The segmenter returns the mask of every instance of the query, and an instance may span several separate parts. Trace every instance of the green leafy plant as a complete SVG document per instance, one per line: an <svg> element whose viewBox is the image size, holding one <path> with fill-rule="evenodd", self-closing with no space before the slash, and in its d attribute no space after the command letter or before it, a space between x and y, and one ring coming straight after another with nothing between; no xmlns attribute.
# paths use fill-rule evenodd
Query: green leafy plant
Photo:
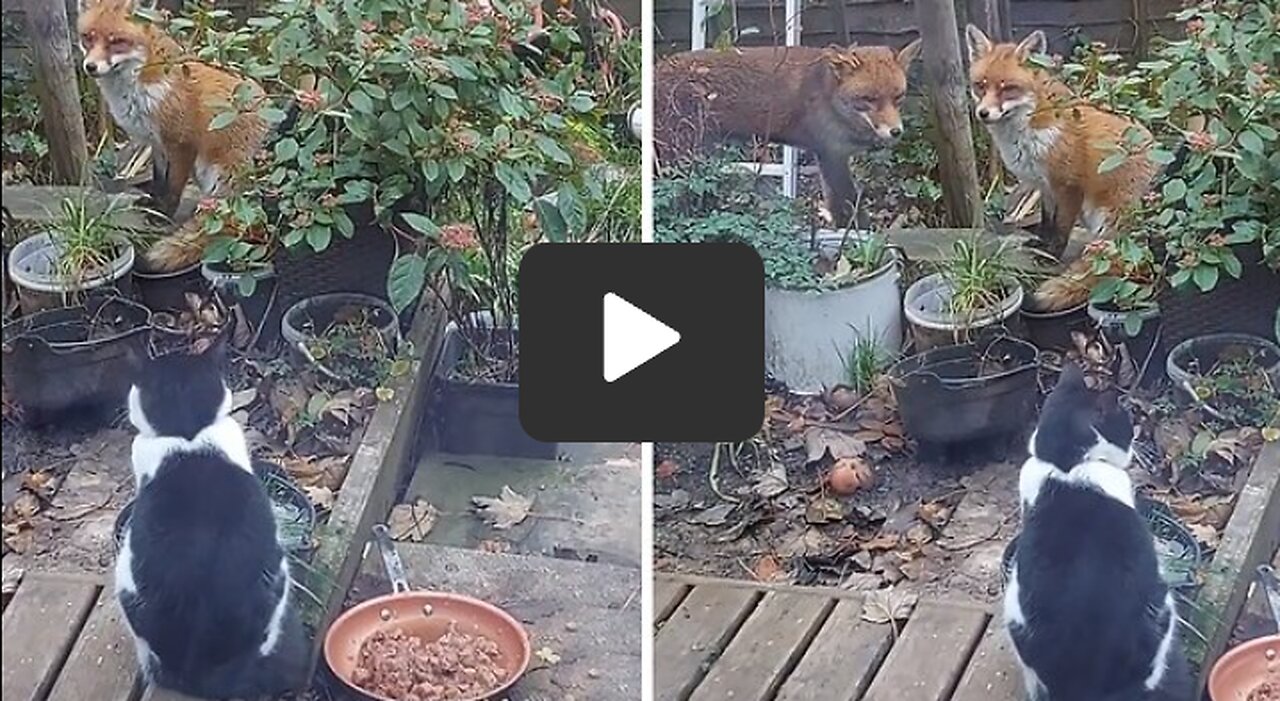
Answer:
<svg viewBox="0 0 1280 701"><path fill-rule="evenodd" d="M103 205L93 200L89 191L85 190L81 195L62 199L60 210L45 227L56 250L56 270L62 278L72 281L85 281L105 274L114 260L121 255L123 247L143 244L148 238L129 218L148 211L136 206L125 195L110 196Z"/></svg>
<svg viewBox="0 0 1280 701"><path fill-rule="evenodd" d="M1085 255L1090 258L1090 272L1099 279L1091 292L1090 303L1128 313L1124 321L1125 332L1134 337L1141 330L1142 320L1141 311L1156 306L1156 297L1162 266L1157 265L1154 253L1144 239L1130 235L1110 240L1092 242L1086 248Z"/></svg>
<svg viewBox="0 0 1280 701"><path fill-rule="evenodd" d="M950 290L947 306L950 313L960 316L976 316L999 306L1016 287L1030 281L1030 274L1025 267L1019 265L1014 257L1017 246L1004 238L994 245L986 243L979 238L962 238L953 243L951 254L934 264L934 268Z"/></svg>
<svg viewBox="0 0 1280 701"><path fill-rule="evenodd" d="M875 339L859 337L849 351L844 361L846 374L846 380L850 386L861 395L871 390L880 376L886 362L884 355L877 344Z"/></svg>
<svg viewBox="0 0 1280 701"><path fill-rule="evenodd" d="M313 339L307 346L307 352L329 377L355 387L371 388L385 395L387 381L409 371L409 359L395 357L375 322L373 311L367 308L355 306L338 310L332 322L326 328L318 329L309 321L303 328Z"/></svg>
<svg viewBox="0 0 1280 701"><path fill-rule="evenodd" d="M1271 265L1280 266L1280 192L1274 185L1280 173L1277 144L1280 139L1280 78L1275 67L1280 48L1276 3L1235 0L1204 0L1174 15L1185 26L1185 38L1158 42L1147 60L1126 71L1119 71L1120 58L1090 45L1062 69L1083 97L1133 118L1149 128L1157 141L1148 154L1155 162L1171 168L1133 222L1137 229L1168 252L1172 269L1166 281L1173 286L1212 290L1224 274L1239 278L1243 267L1233 247L1260 242ZM1116 152L1104 160L1099 170L1113 168L1129 156L1149 147L1141 134L1131 130ZM1174 153L1185 146L1186 158L1178 163Z"/></svg>

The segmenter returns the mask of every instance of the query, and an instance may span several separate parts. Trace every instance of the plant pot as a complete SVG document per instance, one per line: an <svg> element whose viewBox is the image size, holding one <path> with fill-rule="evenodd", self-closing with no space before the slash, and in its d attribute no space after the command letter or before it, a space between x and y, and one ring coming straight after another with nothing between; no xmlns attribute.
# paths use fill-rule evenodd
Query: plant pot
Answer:
<svg viewBox="0 0 1280 701"><path fill-rule="evenodd" d="M917 351L923 351L946 345L969 342L981 332L1003 327L1005 335L1020 335L1022 331L1020 319L1015 316L1023 302L1023 291L1019 285L1010 282L1010 290L997 306L968 314L956 314L946 310L952 294L950 286L938 272L917 280L906 291L903 302L904 313L911 328Z"/></svg>
<svg viewBox="0 0 1280 701"><path fill-rule="evenodd" d="M333 324L336 314L342 309L355 306L372 310L370 322L375 326L389 354L394 355L400 339L399 321L390 304L378 298L367 295L351 293L329 293L305 299L289 307L283 315L281 323L281 334L288 346L302 356L300 347L309 347L318 339L317 332L322 332Z"/></svg>
<svg viewBox="0 0 1280 701"><path fill-rule="evenodd" d="M150 313L145 307L118 297L104 298L95 296L84 305L46 310L22 317L3 328L4 383L7 395L20 408L24 421L31 424L48 423L71 411L122 408L131 385L130 358L131 346L142 342L150 327Z"/></svg>
<svg viewBox="0 0 1280 701"><path fill-rule="evenodd" d="M846 366L849 353L860 339L872 339L886 360L896 357L902 349L901 292L899 286L901 270L898 260L894 259L882 266L868 278L851 287L826 291L800 291L765 288L765 354L767 371L776 379L785 383L790 390L799 393L819 393L828 387L848 382Z"/></svg>
<svg viewBox="0 0 1280 701"><path fill-rule="evenodd" d="M352 292L387 299L388 274L397 254L396 239L376 222L371 204L351 205L346 210L355 225L355 232L350 239L335 232L327 248L317 253L307 245L281 250L273 259L279 282L279 309L286 309L304 299L333 292Z"/></svg>
<svg viewBox="0 0 1280 701"><path fill-rule="evenodd" d="M1280 386L1280 347L1266 339L1246 334L1222 333L1189 339L1172 348L1166 360L1166 373L1174 386L1191 400L1191 382L1205 371L1211 370L1226 355L1248 354L1269 378L1273 386Z"/></svg>
<svg viewBox="0 0 1280 701"><path fill-rule="evenodd" d="M1250 640L1232 649L1219 658L1213 667L1209 676L1208 690L1211 701L1243 701L1263 683L1269 680L1274 684L1280 684L1280 675L1276 671L1276 659L1280 659L1280 635L1271 635Z"/></svg>
<svg viewBox="0 0 1280 701"><path fill-rule="evenodd" d="M1010 436L1021 431L1034 416L1037 396L1038 351L1032 344L1016 338L1001 337L986 342L941 346L904 358L889 371L906 433L919 442L939 446Z"/></svg>
<svg viewBox="0 0 1280 701"><path fill-rule="evenodd" d="M270 265L247 271L233 271L220 263L204 263L201 268L201 274L229 306L238 306L246 321L252 328L257 341L254 345L269 344L275 340L275 334L279 331L280 305L277 299L278 280L274 268ZM246 296L242 294L240 281L247 276L257 280L252 293Z"/></svg>
<svg viewBox="0 0 1280 701"><path fill-rule="evenodd" d="M25 314L72 305L87 292L114 288L122 296L128 296L131 291L130 272L134 266L135 252L131 243L121 240L119 254L108 265L106 269L93 275L78 279L67 279L56 272L57 248L50 234L36 234L17 243L9 253L7 267L10 278L16 288L20 306Z"/></svg>
<svg viewBox="0 0 1280 701"><path fill-rule="evenodd" d="M1111 343L1124 346L1130 358L1135 365L1134 371L1141 372L1151 364L1161 335L1160 307L1156 305L1136 310L1128 311L1090 303L1087 308L1088 314L1103 334ZM1141 325L1135 330L1125 326L1131 314L1136 316ZM1137 382L1141 382L1143 377L1138 377Z"/></svg>
<svg viewBox="0 0 1280 701"><path fill-rule="evenodd" d="M558 454L558 444L538 441L527 435L519 419L518 384L471 381L457 378L453 371L465 357L466 345L459 328L452 321L447 328L443 347L440 404L440 449L445 453L490 455L539 459L555 459Z"/></svg>
<svg viewBox="0 0 1280 701"><path fill-rule="evenodd" d="M1094 326L1087 312L1087 301L1075 307L1063 310L1048 312L1035 311L1023 306L1020 311L1028 339L1040 349L1064 352L1073 347L1072 332L1087 332Z"/></svg>
<svg viewBox="0 0 1280 701"><path fill-rule="evenodd" d="M183 311L188 309L186 294L193 293L202 296L206 295L210 287L210 281L201 272L202 265L198 262L177 271L158 273L147 272L137 268L133 270L134 285L141 301L153 311Z"/></svg>

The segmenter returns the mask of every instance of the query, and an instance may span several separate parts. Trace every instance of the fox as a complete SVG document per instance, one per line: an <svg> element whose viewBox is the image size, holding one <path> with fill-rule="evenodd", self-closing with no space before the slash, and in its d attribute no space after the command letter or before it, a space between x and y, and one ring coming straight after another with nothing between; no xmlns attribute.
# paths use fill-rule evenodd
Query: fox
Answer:
<svg viewBox="0 0 1280 701"><path fill-rule="evenodd" d="M230 72L189 58L175 39L154 25L136 18L140 0L81 0L77 27L84 56L83 71L95 81L114 121L133 139L152 148L154 171L159 176L157 209L169 217L175 213L186 185L194 178L202 198L224 197L231 177L240 166L250 162L267 137L268 125L254 110L243 111L227 126L214 130L209 127L215 115L233 108L235 90L247 80ZM176 270L198 262L204 253L199 226L183 226L174 234L160 239L144 254L149 267L159 272ZM255 99L261 99L262 87L249 80Z"/></svg>
<svg viewBox="0 0 1280 701"><path fill-rule="evenodd" d="M857 187L850 172L849 159L856 151L893 144L904 134L900 108L907 89L907 72L920 50L921 40L917 38L899 51L886 47L762 47L725 50L698 50L672 55L659 64L655 72L655 144L660 162L684 159L723 139L758 140L797 147L815 154L819 163L828 215L838 227L848 225L856 207Z"/></svg>
<svg viewBox="0 0 1280 701"><path fill-rule="evenodd" d="M994 43L972 23L966 27L972 93L977 117L986 127L1003 163L1023 185L1039 189L1045 213L1044 249L1060 259L1067 248L1073 227L1081 220L1092 241L1114 234L1121 216L1149 191L1159 168L1148 156L1153 143L1152 135L1142 124L1076 99L1067 86L1031 63L1031 56L1046 52L1047 42L1044 32L1035 30L1019 43ZM1063 273L1045 280L1032 296L1031 305L1043 311L1057 311L1087 302L1091 287L1087 261L1079 258L1068 265ZM1099 173L1101 163L1128 142L1128 131L1136 129L1140 137L1119 167Z"/></svg>

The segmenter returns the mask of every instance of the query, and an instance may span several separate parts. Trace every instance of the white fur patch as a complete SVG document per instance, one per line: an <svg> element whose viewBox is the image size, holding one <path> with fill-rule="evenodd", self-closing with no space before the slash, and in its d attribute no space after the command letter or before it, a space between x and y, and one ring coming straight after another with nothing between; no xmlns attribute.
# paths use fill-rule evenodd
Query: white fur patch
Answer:
<svg viewBox="0 0 1280 701"><path fill-rule="evenodd" d="M160 466L171 454L213 450L219 452L229 461L250 473L254 473L246 438L240 425L230 417L231 395L224 387L224 398L214 423L199 432L191 441L181 437L159 436L146 417L140 403L138 390L136 386L131 389L129 396L129 417L131 422L139 431L132 444L132 464L138 489L148 480L154 477Z"/></svg>
<svg viewBox="0 0 1280 701"><path fill-rule="evenodd" d="M1019 479L1019 495L1024 512L1032 508L1046 483L1050 480L1072 485L1090 488L1129 507L1134 508L1134 496L1132 482L1124 470L1106 462L1095 460L1087 460L1072 468L1070 472L1064 472L1050 463L1031 457L1022 466Z"/></svg>
<svg viewBox="0 0 1280 701"><path fill-rule="evenodd" d="M987 123L987 127L1006 167L1022 182L1045 191L1049 182L1049 167L1048 156L1057 144L1061 136L1060 127L1033 128L1030 124L1030 115L1035 105L1033 97L1029 102L1006 108L1006 114L1001 120Z"/></svg>
<svg viewBox="0 0 1280 701"><path fill-rule="evenodd" d="M131 546L131 530L126 526L119 551L116 558L115 573L115 589L117 597L123 594L137 594L137 587L132 570L133 566L133 556Z"/></svg>
<svg viewBox="0 0 1280 701"><path fill-rule="evenodd" d="M265 657L274 652L281 636L285 617L291 596L292 583L287 556L281 558L279 573L280 577L283 581L282 595L277 604L267 625L266 636L259 648L260 655Z"/></svg>
<svg viewBox="0 0 1280 701"><path fill-rule="evenodd" d="M1176 630L1180 620L1176 610L1175 600L1172 592L1168 592L1165 597L1164 608L1169 613L1169 622L1153 660L1152 670L1146 679L1144 685L1148 691L1152 691L1160 685L1167 670L1169 658L1173 650L1176 634Z"/></svg>
<svg viewBox="0 0 1280 701"><path fill-rule="evenodd" d="M113 70L97 78L100 90L116 123L132 138L155 147L160 143L159 130L155 123L155 115L171 91L172 85L167 79L151 83L142 83L139 78L145 56L137 55L118 61L113 58Z"/></svg>
<svg viewBox="0 0 1280 701"><path fill-rule="evenodd" d="M1013 626L1024 626L1026 622L1019 600L1020 587L1017 577L1017 568L1016 563L1011 570L1005 592L1003 605L1004 619L1006 627Z"/></svg>

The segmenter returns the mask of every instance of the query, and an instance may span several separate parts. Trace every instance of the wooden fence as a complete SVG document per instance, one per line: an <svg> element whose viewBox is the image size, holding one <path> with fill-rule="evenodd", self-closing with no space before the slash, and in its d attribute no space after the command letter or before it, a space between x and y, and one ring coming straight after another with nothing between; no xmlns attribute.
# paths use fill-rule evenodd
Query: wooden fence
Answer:
<svg viewBox="0 0 1280 701"><path fill-rule="evenodd" d="M1068 52L1078 40L1101 41L1121 52L1141 54L1153 34L1173 35L1179 28L1169 15L1182 8L1182 0L956 0L959 21L972 21L984 27L993 25L983 17L993 5L1008 18L1003 24L1016 37L1041 28L1048 36L1052 52ZM915 8L912 0L807 0L802 11L802 44L814 47L834 44L903 45L918 34ZM783 45L785 33L785 0L724 0L723 9L708 21L709 40L726 31L737 35L733 43L738 46ZM692 0L654 0L655 48L660 55L690 48Z"/></svg>

